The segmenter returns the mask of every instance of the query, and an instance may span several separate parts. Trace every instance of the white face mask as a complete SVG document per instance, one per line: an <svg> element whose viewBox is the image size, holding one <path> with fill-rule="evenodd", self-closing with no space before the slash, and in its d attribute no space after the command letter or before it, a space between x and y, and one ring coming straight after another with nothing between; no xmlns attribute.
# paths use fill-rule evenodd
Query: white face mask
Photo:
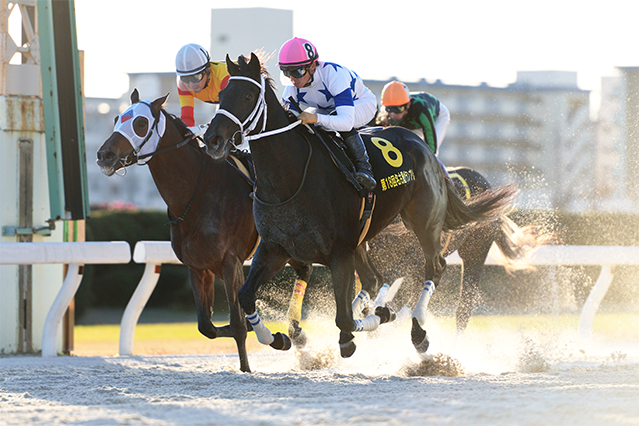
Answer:
<svg viewBox="0 0 640 426"><path fill-rule="evenodd" d="M157 123L153 116L150 104L146 101L142 101L132 105L120 115L117 119L114 130L124 136L131 144L137 156L141 156L155 152L160 140L164 134L166 127L166 117L161 112ZM141 137L134 131L133 124L136 118L143 116L148 119L148 123L147 133ZM144 164L152 158L152 155L138 160L138 164Z"/></svg>

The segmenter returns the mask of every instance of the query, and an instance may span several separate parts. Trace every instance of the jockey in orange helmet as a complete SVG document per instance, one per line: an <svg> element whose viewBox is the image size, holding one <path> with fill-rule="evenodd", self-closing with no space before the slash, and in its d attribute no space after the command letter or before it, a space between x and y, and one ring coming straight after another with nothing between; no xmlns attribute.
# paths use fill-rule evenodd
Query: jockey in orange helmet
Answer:
<svg viewBox="0 0 640 426"><path fill-rule="evenodd" d="M440 100L428 93L410 93L406 85L397 81L392 81L384 86L382 93L382 108L376 119L376 124L387 126L392 125L401 126L413 131L420 136L437 157L438 151L442 144L450 122L450 115L448 110ZM438 160L446 176L450 177L444 165Z"/></svg>
<svg viewBox="0 0 640 426"><path fill-rule="evenodd" d="M407 128L413 131L423 138L431 150L436 154L441 146L450 122L450 113L444 104L431 94L425 92L419 93L410 93L406 85L397 81L392 81L384 86L382 93L382 108L376 119L377 123L383 125L395 125Z"/></svg>

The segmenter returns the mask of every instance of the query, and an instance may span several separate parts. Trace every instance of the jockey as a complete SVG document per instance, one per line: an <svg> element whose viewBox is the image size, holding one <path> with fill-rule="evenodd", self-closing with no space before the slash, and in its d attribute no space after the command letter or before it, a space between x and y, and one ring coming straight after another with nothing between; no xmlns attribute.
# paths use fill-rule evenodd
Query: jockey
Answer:
<svg viewBox="0 0 640 426"><path fill-rule="evenodd" d="M195 126L194 113L194 98L209 103L219 103L218 93L227 85L229 77L225 63L211 61L207 50L194 42L181 47L176 56L176 73L179 78L177 86L181 109L181 120L189 127Z"/></svg>
<svg viewBox="0 0 640 426"><path fill-rule="evenodd" d="M410 94L406 85L397 81L392 81L384 86L382 93L382 108L376 119L376 124L387 126L392 125L404 127L419 135L436 155L443 141L450 122L450 115L448 110L442 102L432 95L426 92Z"/></svg>
<svg viewBox="0 0 640 426"><path fill-rule="evenodd" d="M408 87L404 83L393 81L384 86L382 92L382 108L376 119L376 124L385 126L392 125L404 127L412 131L422 138L437 157L438 151L442 144L450 122L450 113L444 104L434 96L426 92L410 94ZM438 159L442 168L447 176L449 176L447 171L442 162Z"/></svg>
<svg viewBox="0 0 640 426"><path fill-rule="evenodd" d="M289 97L293 97L302 108L308 108L300 114L299 119L305 124L317 124L326 129L340 132L356 167L355 178L365 189L372 191L376 185L363 141L356 129L365 126L374 118L377 107L376 97L364 84L361 78L354 72L338 64L318 60L318 52L314 45L306 39L296 37L284 43L279 52L279 66L285 77L289 78L292 84L285 86L283 100L285 104L290 104Z"/></svg>

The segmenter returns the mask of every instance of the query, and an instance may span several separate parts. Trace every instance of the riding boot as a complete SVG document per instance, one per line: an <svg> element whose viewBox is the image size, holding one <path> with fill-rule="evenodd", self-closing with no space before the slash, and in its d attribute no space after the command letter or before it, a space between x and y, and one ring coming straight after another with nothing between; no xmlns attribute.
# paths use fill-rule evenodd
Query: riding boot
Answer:
<svg viewBox="0 0 640 426"><path fill-rule="evenodd" d="M369 158L365 148L363 140L358 132L353 132L355 133L345 138L344 142L353 158L356 168L355 178L363 187L369 191L372 191L376 186L376 182L372 172L371 166L369 162Z"/></svg>

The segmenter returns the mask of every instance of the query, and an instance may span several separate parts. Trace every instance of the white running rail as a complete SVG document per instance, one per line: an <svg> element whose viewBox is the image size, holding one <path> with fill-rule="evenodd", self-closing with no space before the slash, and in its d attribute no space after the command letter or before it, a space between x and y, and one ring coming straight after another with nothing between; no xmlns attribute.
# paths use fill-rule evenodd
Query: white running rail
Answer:
<svg viewBox="0 0 640 426"><path fill-rule="evenodd" d="M83 276L83 264L125 264L131 261L131 252L130 245L126 242L76 242L38 243L24 242L22 243L0 243L0 264L68 264L68 269L62 286L53 302L45 320L42 337L42 357L53 357L57 355L57 339L58 331L63 315L77 291Z"/></svg>
<svg viewBox="0 0 640 426"><path fill-rule="evenodd" d="M579 336L581 341L587 342L591 339L593 321L598 308L609 288L613 278L611 267L615 265L638 265L639 250L637 246L632 247L614 246L543 246L538 249L529 260L530 264L539 266L544 265L592 265L601 266L601 273L588 298L582 310L579 328ZM181 264L172 249L170 242L162 241L138 241L134 249L133 260L137 263L146 263L145 272L125 311L121 324L119 354L124 355L133 355L133 337L136 324L143 309L154 289L159 277L160 265L164 263ZM448 264L461 264L462 262L456 251L446 258ZM490 265L499 265L498 261L489 255L485 264ZM245 265L251 264L248 260Z"/></svg>

